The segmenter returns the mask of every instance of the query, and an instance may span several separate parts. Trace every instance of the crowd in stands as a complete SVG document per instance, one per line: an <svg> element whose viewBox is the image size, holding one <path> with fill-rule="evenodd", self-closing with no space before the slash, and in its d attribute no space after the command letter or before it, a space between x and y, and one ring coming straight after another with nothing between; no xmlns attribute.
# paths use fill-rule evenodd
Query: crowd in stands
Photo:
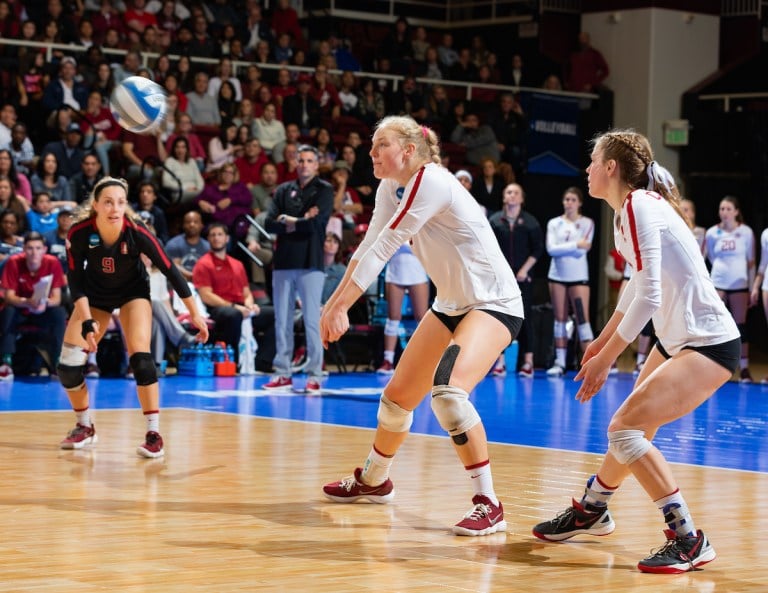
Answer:
<svg viewBox="0 0 768 593"><path fill-rule="evenodd" d="M323 39L308 39L289 0L279 0L266 12L258 2L147 0L52 0L42 3L0 0L0 263L24 249L24 232L35 231L45 235L49 251L65 264L63 244L73 210L87 199L95 183L104 175L127 177L136 209L161 240L189 282L194 282L195 263L212 248L205 240L209 227L228 239L229 254L244 264L253 316L264 321L256 328L262 339L275 340L270 307L273 242L243 217L252 217L261 228L278 185L297 178L298 146L309 143L317 151L319 176L333 187L333 210L329 225L325 267L334 269L349 257L369 219L377 187L368 153L371 127L386 114L406 114L435 130L442 139L445 164L458 175L489 216L502 210L504 189L524 176L526 116L514 91L476 88L470 102L440 80L593 92L601 87L610 69L584 32L570 59L558 72L531 72L520 53L503 65L481 34L458 46L450 32L438 34L398 19L372 59L359 55L334 31ZM140 136L123 129L112 118L108 100L116 84L133 75L150 77L167 90L168 117L154 133ZM5 38L68 45L63 49L3 43ZM270 371L274 345L260 349L262 370ZM403 76L397 87L383 74ZM160 291L159 302L173 301ZM230 322L229 335L239 334Z"/></svg>

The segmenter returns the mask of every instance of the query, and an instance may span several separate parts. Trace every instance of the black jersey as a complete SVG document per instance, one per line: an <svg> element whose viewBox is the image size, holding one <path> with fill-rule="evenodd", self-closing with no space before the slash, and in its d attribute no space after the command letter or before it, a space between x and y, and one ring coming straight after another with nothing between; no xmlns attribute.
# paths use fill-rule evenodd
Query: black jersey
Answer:
<svg viewBox="0 0 768 593"><path fill-rule="evenodd" d="M73 302L85 295L93 305L110 310L133 298L149 298L149 280L147 270L139 255L147 255L156 267L169 279L175 291L183 298L192 296L188 285L156 237L143 224L125 217L123 227L117 241L109 246L104 244L92 217L73 226L69 231L67 245L68 279Z"/></svg>

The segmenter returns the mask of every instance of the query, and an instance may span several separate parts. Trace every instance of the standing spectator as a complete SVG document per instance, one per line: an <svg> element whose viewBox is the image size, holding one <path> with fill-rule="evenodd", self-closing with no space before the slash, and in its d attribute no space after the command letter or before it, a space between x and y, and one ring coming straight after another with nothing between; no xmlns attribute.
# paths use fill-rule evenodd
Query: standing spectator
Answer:
<svg viewBox="0 0 768 593"><path fill-rule="evenodd" d="M498 171L496 162L490 158L483 158L480 163L481 171L481 175L475 178L473 183L471 192L473 196L484 209L488 217L501 210L504 193L506 185Z"/></svg>
<svg viewBox="0 0 768 593"><path fill-rule="evenodd" d="M252 198L246 186L237 179L238 171L236 166L232 163L228 163L218 169L215 183L207 185L203 191L194 200L200 210L211 221L224 223L229 230L236 218L242 214L250 214Z"/></svg>
<svg viewBox="0 0 768 593"><path fill-rule="evenodd" d="M205 319L198 311L190 290L154 235L134 216L128 205L128 187L123 180L106 177L95 187L93 199L81 213L81 219L70 229L68 253L68 279L74 305L64 336L61 356L57 369L62 386L66 391L77 420L76 427L59 443L62 449L79 449L97 440L89 408L89 394L83 373L89 352L94 352L107 329L114 310L118 309L131 369L136 381L138 396L147 425L144 442L135 450L140 457L157 458L164 455L163 439L159 433L159 390L155 365L150 353L151 323L152 316L147 271L140 258L143 252L166 275L190 312L192 323L199 329L198 340L207 341L208 331Z"/></svg>
<svg viewBox="0 0 768 593"><path fill-rule="evenodd" d="M534 335L531 320L531 309L533 302L533 285L531 270L544 253L544 238L542 228L535 217L523 209L525 202L525 194L521 185L514 183L505 186L503 193L503 209L493 214L488 221L509 264L515 274L517 282L520 288L525 316L518 338L520 343L519 349L523 354L523 362L519 370L519 375L526 378L532 378L534 374ZM493 375L502 376L506 371L503 354L497 361L492 371ZM512 372L516 369L508 369Z"/></svg>
<svg viewBox="0 0 768 593"><path fill-rule="evenodd" d="M83 157L81 165L81 170L74 175L69 181L71 199L78 204L81 204L89 198L97 182L104 176L101 167L100 161L94 153L86 153Z"/></svg>
<svg viewBox="0 0 768 593"><path fill-rule="evenodd" d="M194 77L194 91L186 93L188 102L187 113L195 125L206 125L219 126L221 122L217 99L208 93L208 75L204 72L197 72Z"/></svg>
<svg viewBox="0 0 768 593"><path fill-rule="evenodd" d="M589 93L598 91L602 88L604 80L608 77L610 70L601 52L591 46L591 39L589 33L581 31L578 36L578 49L570 55L566 66L565 87L568 91Z"/></svg>
<svg viewBox="0 0 768 593"><path fill-rule="evenodd" d="M316 394L321 393L323 350L320 338L319 317L324 276L323 245L327 224L333 208L333 188L318 177L318 151L308 144L298 147L297 167L298 179L278 186L265 223L266 230L278 236L273 263L273 299L275 307L276 353L274 362L275 376L263 387L267 389L284 389L292 386L291 365L294 349L294 312L296 294L301 302L308 356L306 392Z"/></svg>
<svg viewBox="0 0 768 593"><path fill-rule="evenodd" d="M591 247L594 234L594 222L589 218L581 215L581 207L583 203L583 194L579 188L569 187L564 191L562 201L564 209L564 214L550 220L547 225L546 234L546 248L551 260L548 276L550 295L554 311L555 363L547 372L548 376L559 377L563 375L566 365L568 335L567 324L571 308L576 315L577 335L584 351L593 339L593 334L589 319L590 287L587 254Z"/></svg>
<svg viewBox="0 0 768 593"><path fill-rule="evenodd" d="M746 322L750 299L750 292L755 274L755 240L753 230L744 223L738 199L734 196L726 196L720 201L719 208L720 223L709 228L706 233L705 255L711 264L711 277L718 294L731 313L741 335L740 381L744 383L752 383L752 377L749 370L749 343Z"/></svg>
<svg viewBox="0 0 768 593"><path fill-rule="evenodd" d="M188 282L192 282L194 266L201 257L211 249L207 240L202 237L203 223L202 215L196 210L190 210L184 214L182 221L182 233L171 238L165 246L167 252L182 275Z"/></svg>
<svg viewBox="0 0 768 593"><path fill-rule="evenodd" d="M461 121L453 130L450 137L451 141L466 147L466 162L479 166L484 158L489 158L496 162L500 160L500 153L495 135L491 127L486 124L481 125L478 115L474 113L467 113Z"/></svg>
<svg viewBox="0 0 768 593"><path fill-rule="evenodd" d="M20 324L33 325L41 329L48 342L47 348L53 372L58 363L63 339L66 319L66 311L61 305L61 289L66 283L60 263L54 255L48 255L44 238L39 232L31 231L24 236L23 253L11 256L3 267L2 276L2 285L5 290L5 306L0 313L0 381L12 381L14 377L12 359L16 349L16 329ZM46 295L35 295L35 285L50 274L51 280L49 291Z"/></svg>

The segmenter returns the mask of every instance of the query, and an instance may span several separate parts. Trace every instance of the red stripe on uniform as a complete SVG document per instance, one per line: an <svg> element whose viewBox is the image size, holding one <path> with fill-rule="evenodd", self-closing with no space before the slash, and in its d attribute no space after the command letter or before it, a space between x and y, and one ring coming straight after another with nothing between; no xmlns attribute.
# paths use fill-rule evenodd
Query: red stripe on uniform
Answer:
<svg viewBox="0 0 768 593"><path fill-rule="evenodd" d="M630 231L636 263L636 267L635 272L640 272L643 268L643 264L638 241L636 222L632 205L632 196L631 193L627 199L627 206L626 206Z"/></svg>
<svg viewBox="0 0 768 593"><path fill-rule="evenodd" d="M411 191L407 199L404 207L393 223L391 224L390 229L393 230L397 227L403 218L407 213L413 202L425 170L424 166L422 166L419 171Z"/></svg>
<svg viewBox="0 0 768 593"><path fill-rule="evenodd" d="M167 269L171 267L171 262L166 253L163 247L155 235L154 235L144 227L138 224L133 224L133 221L131 221L134 228L143 235L149 238L151 242L155 245L157 251L161 257Z"/></svg>

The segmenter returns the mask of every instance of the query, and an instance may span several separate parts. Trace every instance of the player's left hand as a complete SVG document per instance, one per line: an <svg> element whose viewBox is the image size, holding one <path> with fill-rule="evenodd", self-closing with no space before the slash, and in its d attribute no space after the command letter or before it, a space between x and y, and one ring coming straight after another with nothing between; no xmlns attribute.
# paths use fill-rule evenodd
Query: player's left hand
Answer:
<svg viewBox="0 0 768 593"><path fill-rule="evenodd" d="M193 317L192 316L191 320L194 326L198 328L199 332L195 337L195 339L198 343L205 344L208 340L209 336L209 332L207 323L205 318L201 315L197 315Z"/></svg>
<svg viewBox="0 0 768 593"><path fill-rule="evenodd" d="M320 335L324 348L327 348L329 343L338 341L349 329L349 318L346 310L337 306L333 306L324 308L320 320Z"/></svg>
<svg viewBox="0 0 768 593"><path fill-rule="evenodd" d="M583 380L582 384L574 398L581 403L585 403L591 399L602 387L607 379L611 365L610 360L607 364L598 356L594 356L582 363L582 367L574 379L576 381Z"/></svg>

